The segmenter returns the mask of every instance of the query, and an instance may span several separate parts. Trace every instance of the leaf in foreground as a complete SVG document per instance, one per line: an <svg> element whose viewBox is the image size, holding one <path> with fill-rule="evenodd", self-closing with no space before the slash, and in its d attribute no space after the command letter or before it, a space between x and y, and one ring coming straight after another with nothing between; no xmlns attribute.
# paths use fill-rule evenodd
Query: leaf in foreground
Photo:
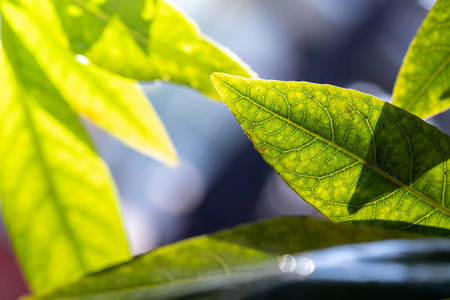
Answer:
<svg viewBox="0 0 450 300"><path fill-rule="evenodd" d="M438 0L427 16L411 44L407 53L400 71L394 88L393 97L393 104L403 108L417 115L422 118L430 117L448 109L450 105L450 14L449 12L450 0Z"/></svg>
<svg viewBox="0 0 450 300"><path fill-rule="evenodd" d="M129 252L127 242L119 214L115 188L106 166L96 154L82 126L74 113L18 38L14 34L6 22L2 22L2 46L0 56L0 88L1 92L0 119L0 193L2 200L2 211L9 235L26 277L32 289L38 291L72 280L82 275L129 259Z"/></svg>
<svg viewBox="0 0 450 300"><path fill-rule="evenodd" d="M62 26L74 53L83 55L96 64L123 76L139 80L150 80L161 79L192 86L210 97L220 99L208 77L214 72L224 72L246 77L252 77L254 72L233 53L202 35L194 22L185 17L182 13L166 2L161 0L137 0L119 1L115 0L99 1L75 0L50 0L57 14L55 22L47 23L49 31L54 26ZM23 5L28 6L44 19L48 21L51 10L45 10L45 0L39 0L40 6L27 0L22 0Z"/></svg>
<svg viewBox="0 0 450 300"><path fill-rule="evenodd" d="M142 153L171 165L177 164L177 154L163 124L136 82L109 73L94 65L84 65L75 61L73 54L55 41L54 36L46 33L46 29L42 27L34 13L22 6L13 4L5 1L2 6L2 10L6 19L27 48L35 57L51 81L76 112L84 115L98 126L114 135L122 141Z"/></svg>
<svg viewBox="0 0 450 300"><path fill-rule="evenodd" d="M216 284L233 283L259 278L268 270L279 272L278 263L280 256L286 254L294 254L302 251L319 249L344 244L389 239L414 237L407 234L366 227L358 227L342 224L338 224L301 217L283 217L248 225L206 236L197 237L159 248L124 264L87 276L77 281L31 298L36 299L68 298L73 299L154 299L184 296L207 289L212 289Z"/></svg>
<svg viewBox="0 0 450 300"><path fill-rule="evenodd" d="M402 230L438 235L450 235L450 190L448 186L450 142L450 137L412 114L367 94L332 86L300 82L284 82L246 79L222 74L213 74L212 80L223 100L231 110L259 153L280 175L290 187L332 221L340 222L349 221Z"/></svg>

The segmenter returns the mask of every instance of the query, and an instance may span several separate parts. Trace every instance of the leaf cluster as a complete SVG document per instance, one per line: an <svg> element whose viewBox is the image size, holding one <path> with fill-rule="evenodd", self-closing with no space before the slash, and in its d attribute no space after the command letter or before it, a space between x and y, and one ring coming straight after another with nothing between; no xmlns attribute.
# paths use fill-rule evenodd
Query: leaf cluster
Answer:
<svg viewBox="0 0 450 300"><path fill-rule="evenodd" d="M324 280L319 265L327 252L298 253L341 245L393 239L416 239L425 235L449 237L450 231L450 189L447 182L450 169L450 137L421 119L442 112L450 107L449 0L437 0L411 45L397 79L391 104L357 91L321 84L261 80L234 54L202 35L196 25L170 4L162 0L1 0L0 88L3 104L0 108L0 191L3 217L21 265L34 294L30 299L145 299L229 297L238 298L270 295L269 286L280 296L279 286L300 290L310 285L298 285L299 280L311 276L313 284ZM119 200L108 169L96 152L80 120L86 119L110 133L132 148L169 165L176 165L177 154L163 125L136 81L157 79L190 86L214 99L223 99L257 150L294 191L333 222L354 224L337 224L298 217L286 217L257 223L168 245L132 259L121 220ZM434 247L430 257L438 254L448 260L448 240L420 240L409 250L416 241L400 241L399 252L410 255ZM364 250L355 253L365 261L386 262L377 255L364 256ZM411 271L409 261L396 257L394 263ZM450 291L439 285L435 296L446 296ZM442 272L441 282L449 282L448 272ZM357 249L384 249L377 247L370 244ZM232 286L238 294L228 294ZM354 225L372 225L381 229ZM430 267L428 275L437 270Z"/></svg>

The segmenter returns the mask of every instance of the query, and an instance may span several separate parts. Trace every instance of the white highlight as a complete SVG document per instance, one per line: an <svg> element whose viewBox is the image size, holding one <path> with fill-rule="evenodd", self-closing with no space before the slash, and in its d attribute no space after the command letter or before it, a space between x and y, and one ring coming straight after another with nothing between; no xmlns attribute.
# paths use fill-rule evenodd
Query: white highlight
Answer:
<svg viewBox="0 0 450 300"><path fill-rule="evenodd" d="M279 268L282 272L289 273L290 273L296 269L297 265L296 259L293 256L289 255L283 255L280 259L278 264Z"/></svg>
<svg viewBox="0 0 450 300"><path fill-rule="evenodd" d="M75 60L82 64L87 65L91 64L90 63L90 60L84 56L79 54L75 55Z"/></svg>
<svg viewBox="0 0 450 300"><path fill-rule="evenodd" d="M309 258L304 256L301 256L297 258L297 266L296 271L299 275L303 276L307 276L311 275L314 271L315 269L315 265L313 261Z"/></svg>

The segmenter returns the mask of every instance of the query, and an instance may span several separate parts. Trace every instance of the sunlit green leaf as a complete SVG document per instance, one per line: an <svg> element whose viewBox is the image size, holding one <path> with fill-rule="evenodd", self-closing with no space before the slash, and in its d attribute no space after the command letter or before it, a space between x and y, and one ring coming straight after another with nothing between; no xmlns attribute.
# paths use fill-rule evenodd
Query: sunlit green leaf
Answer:
<svg viewBox="0 0 450 300"><path fill-rule="evenodd" d="M104 0L100 1L78 0L20 0L25 5L29 6L43 21L50 31L52 27L61 25L68 38L70 46L74 53L83 55L98 65L121 75L139 80L152 80L159 79L192 86L200 91L213 98L219 98L208 77L214 72L224 72L246 77L252 76L254 72L234 54L201 34L195 23L187 18L178 10L163 0ZM52 9L42 9L50 3L54 4ZM56 19L48 23L48 18ZM52 11L56 13L58 17L54 17Z"/></svg>
<svg viewBox="0 0 450 300"><path fill-rule="evenodd" d="M33 290L38 291L52 287L85 274L129 259L129 252L126 238L119 213L115 188L105 164L98 157L81 124L56 87L50 82L38 63L3 19L2 24L2 45L0 57L0 142L0 194L2 202L2 212L8 232L26 277Z"/></svg>
<svg viewBox="0 0 450 300"><path fill-rule="evenodd" d="M300 217L283 217L244 226L210 235L194 238L157 249L122 265L88 276L70 284L60 287L36 297L36 299L56 299L61 298L82 299L155 299L177 297L186 295L206 289L210 289L219 284L230 287L228 284L251 280L275 271L279 272L278 263L280 256L286 254L294 254L304 251L324 248L342 244L399 238L412 238L410 235L373 228L344 225Z"/></svg>
<svg viewBox="0 0 450 300"><path fill-rule="evenodd" d="M393 104L401 107L423 118L432 116L446 110L450 107L450 17L449 9L450 5L450 0L438 0L429 13L411 44L407 53L400 71L394 88L393 97Z"/></svg>
<svg viewBox="0 0 450 300"><path fill-rule="evenodd" d="M151 105L135 81L129 80L109 73L93 65L86 66L76 61L73 54L54 40L54 36L46 33L45 28L41 27L32 11L25 9L21 6L5 2L2 7L5 17L26 46L40 64L44 71L75 111L84 115L97 125L106 130L137 150L171 165L177 163L177 155L162 123Z"/></svg>
<svg viewBox="0 0 450 300"><path fill-rule="evenodd" d="M363 93L327 85L307 83L254 80L221 74L213 74L212 80L222 97L262 156L296 192L331 220L338 222L349 221L429 234L450 235L450 189L448 183L450 144L450 137L408 112Z"/></svg>

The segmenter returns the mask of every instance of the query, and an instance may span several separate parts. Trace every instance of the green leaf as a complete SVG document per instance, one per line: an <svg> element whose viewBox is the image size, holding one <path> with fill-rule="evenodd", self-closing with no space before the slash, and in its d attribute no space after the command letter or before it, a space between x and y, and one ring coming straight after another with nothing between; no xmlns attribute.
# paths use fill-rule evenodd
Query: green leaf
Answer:
<svg viewBox="0 0 450 300"><path fill-rule="evenodd" d="M407 53L400 71L394 88L393 97L393 104L403 108L417 115L422 118L430 117L448 109L450 105L450 17L449 9L450 0L438 0L429 13L411 44Z"/></svg>
<svg viewBox="0 0 450 300"><path fill-rule="evenodd" d="M399 238L410 238L415 236L368 227L358 227L333 223L300 217L282 217L220 232L212 235L197 237L159 248L124 264L88 276L72 283L31 298L34 299L57 299L61 298L80 299L164 299L188 295L203 289L211 289L222 283L234 283L251 280L275 271L280 272L278 262L281 255L288 254L295 254L302 251L324 248L342 244Z"/></svg>
<svg viewBox="0 0 450 300"><path fill-rule="evenodd" d="M289 186L331 220L338 222L350 221L427 234L450 235L450 189L448 185L450 137L408 112L363 93L332 86L300 82L288 82L253 80L221 74L212 74L212 81L228 106L263 158L276 170Z"/></svg>
<svg viewBox="0 0 450 300"><path fill-rule="evenodd" d="M176 164L178 159L175 149L161 121L144 94L138 86L137 82L114 75L93 65L86 66L76 61L73 54L62 46L63 42L56 42L63 40L63 36L47 34L44 28L40 25L36 16L33 12L19 5L4 2L2 9L6 19L27 48L34 56L52 82L77 113L83 114L96 124L138 151L171 165Z"/></svg>
<svg viewBox="0 0 450 300"><path fill-rule="evenodd" d="M2 203L2 211L9 235L26 277L33 290L40 291L68 281L90 272L127 260L129 256L128 246L118 209L117 197L113 182L106 166L97 155L81 124L56 87L51 83L38 63L13 32L7 22L2 17L2 47L0 53L0 88L1 92L0 119L0 192Z"/></svg>
<svg viewBox="0 0 450 300"><path fill-rule="evenodd" d="M96 64L123 76L140 80L152 80L159 79L192 86L210 97L220 99L210 82L209 77L213 72L224 72L246 77L250 77L254 75L253 71L234 54L201 34L195 23L187 18L179 11L165 1L159 0L105 0L99 1L77 0L40 0L32 4L27 0L20 1L34 10L44 9L46 1L52 3L54 8L36 12L46 22L53 9L56 13L58 21L47 22L48 29L53 31L52 26L62 26L68 38L70 46L74 53L83 55Z"/></svg>

